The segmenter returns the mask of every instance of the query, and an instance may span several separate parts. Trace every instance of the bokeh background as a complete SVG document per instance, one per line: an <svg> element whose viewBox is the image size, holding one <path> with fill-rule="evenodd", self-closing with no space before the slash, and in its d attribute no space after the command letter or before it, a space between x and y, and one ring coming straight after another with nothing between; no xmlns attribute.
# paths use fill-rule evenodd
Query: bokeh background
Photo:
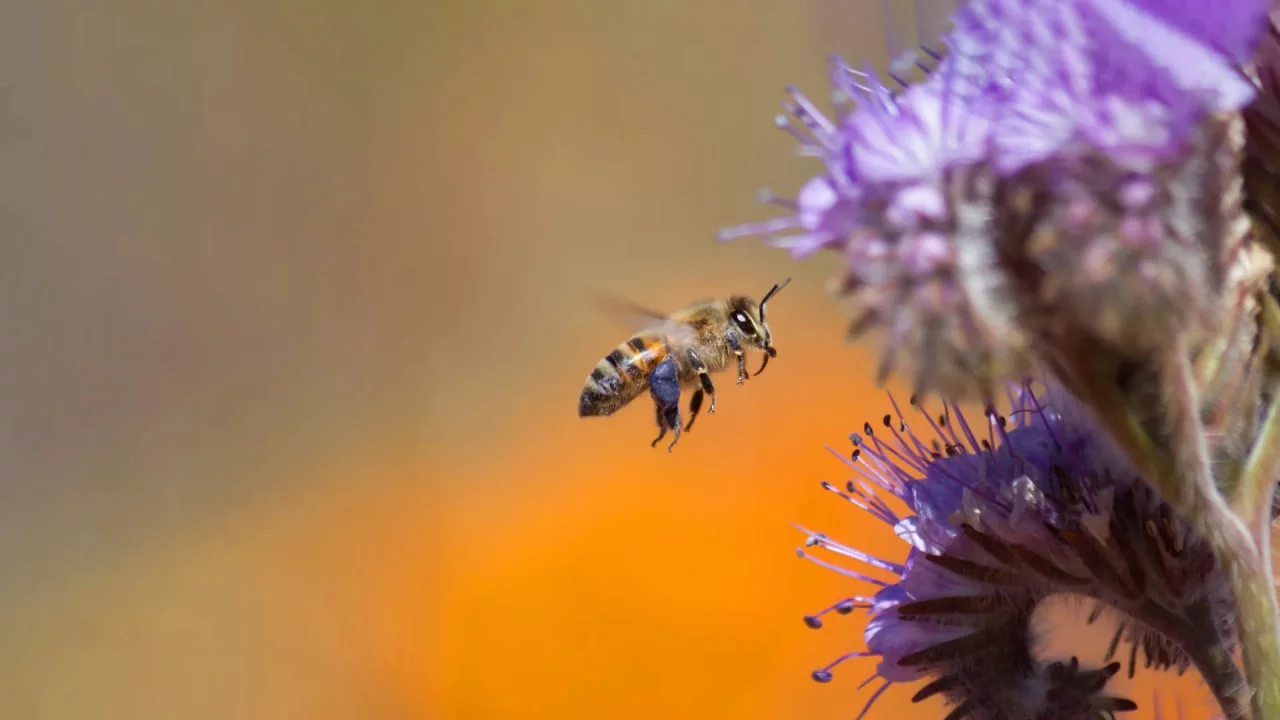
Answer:
<svg viewBox="0 0 1280 720"><path fill-rule="evenodd" d="M198 3L8 0L0 13L0 717L159 719L853 718L862 707L867 661L848 663L829 686L810 682L808 671L861 644L858 618L838 619L816 634L800 618L853 591L843 578L795 559L796 521L897 557L904 549L891 534L818 488L819 479L844 480L841 464L823 449L884 410L884 397L867 383L869 356L842 343L841 314L823 295L829 260L797 264L755 242L716 243L718 226L768 216L752 199L762 184L790 193L809 169L770 123L787 82L824 94L823 59L831 51L883 65L890 35L878 0L573 2L334 2L330 0ZM770 307L780 358L744 388L722 379L718 415L703 418L672 454L650 449L652 414L637 407L609 419L578 420L574 401L587 372L629 329L593 309L586 293L605 289L665 310L705 296L761 293L788 274L796 280ZM940 717L937 706L913 707L902 687L883 698L875 716ZM1141 675L1132 692L1145 706L1160 680Z"/></svg>

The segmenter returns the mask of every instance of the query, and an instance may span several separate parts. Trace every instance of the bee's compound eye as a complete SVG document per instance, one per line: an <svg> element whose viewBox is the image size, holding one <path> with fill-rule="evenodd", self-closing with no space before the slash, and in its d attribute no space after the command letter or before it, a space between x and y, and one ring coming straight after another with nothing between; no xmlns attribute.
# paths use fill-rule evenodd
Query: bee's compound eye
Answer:
<svg viewBox="0 0 1280 720"><path fill-rule="evenodd" d="M752 334L754 331L749 319L742 311L735 311L731 317L734 323L745 333Z"/></svg>

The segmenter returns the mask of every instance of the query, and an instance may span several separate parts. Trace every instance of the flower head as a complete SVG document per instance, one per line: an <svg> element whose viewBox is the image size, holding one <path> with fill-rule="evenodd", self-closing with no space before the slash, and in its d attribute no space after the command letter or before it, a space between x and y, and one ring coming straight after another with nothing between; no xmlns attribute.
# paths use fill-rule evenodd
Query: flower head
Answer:
<svg viewBox="0 0 1280 720"><path fill-rule="evenodd" d="M798 122L778 121L801 141L806 154L823 158L827 170L805 183L795 202L781 202L795 209L794 216L724 230L723 239L759 233L800 258L824 247L844 251L848 269L839 287L841 295L851 300L855 310L851 338L877 327L888 335L879 373L882 380L907 358L913 359L916 390L968 391L975 378L997 378L1023 370L1020 333L1011 314L1012 304L996 271L990 212L995 177L985 160L990 151L995 119L993 104L956 93L944 73L895 94L870 73L856 70L838 59L831 62L838 113L832 121L795 90L789 107ZM861 98L856 109L849 109L844 100Z"/></svg>
<svg viewBox="0 0 1280 720"><path fill-rule="evenodd" d="M964 397L976 382L988 394L995 381L1018 378L1058 345L1084 334L1128 356L1156 351L1174 329L1207 329L1213 324L1231 247L1245 229L1237 167L1243 135L1235 113L1255 98L1254 86L1238 67L1260 38L1263 0L1234 0L1205 24L1186 0L972 0L958 9L946 41L947 55L924 49L936 62L921 82L892 89L841 61L833 61L831 76L836 112L830 119L797 90L787 108L797 121L778 121L825 168L805 184L795 201L767 198L792 210L791 216L726 229L723 239L757 234L801 257L821 249L841 250L849 266L840 288L855 304L854 336L875 328L886 335L879 378L884 379L906 357L914 367L916 389Z"/></svg>
<svg viewBox="0 0 1280 720"><path fill-rule="evenodd" d="M919 411L933 438L914 434L899 411L854 437L854 482L824 486L889 525L910 546L903 561L877 558L811 531L801 556L833 568L810 549L828 550L871 569L839 571L873 587L804 620L816 629L829 613L869 612L864 647L813 673L816 681L831 682L841 662L875 659L873 703L892 683L927 680L917 699L941 693L955 706L950 717L1101 718L1134 705L1107 692L1116 647L1127 641L1131 675L1141 654L1150 668L1200 671L1228 718L1280 715L1274 584L1265 563L1280 467L1280 383L1274 365L1280 338L1280 292L1274 265L1280 234L1280 14L1268 21L1269 0L970 0L958 4L942 52L923 47L925 78L891 87L839 60L832 64L833 116L793 89L782 126L823 166L794 199L765 198L790 210L788 216L727 229L721 237L761 235L800 258L823 249L841 252L847 265L837 288L855 307L851 337L873 329L884 337L878 381L910 364L916 392L986 403L983 427L972 428L954 404L940 417ZM1099 665L1039 657L1033 648L1032 614L1043 599L1062 594L1088 597L1123 618ZM1053 374L1043 395L1020 386L1005 417L993 411L995 388L1045 371ZM1229 655L1239 640L1247 683ZM908 509L901 516L882 496L891 494Z"/></svg>
<svg viewBox="0 0 1280 720"><path fill-rule="evenodd" d="M942 693L968 717L1098 718L1137 706L1105 692L1106 681L1122 668L1119 662L1084 670L1077 660L1039 659L1033 652L1032 613L1043 599L1063 593L1086 596L1124 615L1115 640L1127 639L1133 646L1130 673L1140 650L1149 666L1186 670L1190 665L1208 666L1208 649L1233 644L1228 587L1207 543L1162 503L1071 397L1056 388L1040 395L1024 387L1012 396L1008 417L987 410L985 427L973 428L955 405L937 420L913 402L933 438L914 434L901 413L885 416L882 431L868 425L855 438L851 466L857 477L841 491L827 482L823 485L890 526L911 546L904 564L879 559L811 531L806 546L826 549L874 568L872 572L843 571L878 588L872 595L850 597L805 622L821 628L821 614L866 609L871 617L863 637L868 650L850 654L813 674L818 681L831 681L834 666L853 657L876 657L880 691L892 683L929 679L916 700ZM880 495L894 495L910 513L900 517ZM801 555L832 567L802 549Z"/></svg>

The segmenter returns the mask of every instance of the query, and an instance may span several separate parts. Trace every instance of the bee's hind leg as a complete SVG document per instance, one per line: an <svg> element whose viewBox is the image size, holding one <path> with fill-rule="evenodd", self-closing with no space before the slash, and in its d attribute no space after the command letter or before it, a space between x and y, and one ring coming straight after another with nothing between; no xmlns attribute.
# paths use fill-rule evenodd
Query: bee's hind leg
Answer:
<svg viewBox="0 0 1280 720"><path fill-rule="evenodd" d="M659 363L651 373L649 378L650 392L655 404L656 414L660 432L650 446L655 446L665 435L668 429L673 430L674 436L668 447L669 453L680 438L682 427L682 422L679 405L680 387L676 363L673 357L668 356Z"/></svg>
<svg viewBox="0 0 1280 720"><path fill-rule="evenodd" d="M667 433L667 426L665 422L663 409L660 406L656 408L656 421L659 427L659 433L655 439L651 442L651 447L655 447L665 436Z"/></svg>

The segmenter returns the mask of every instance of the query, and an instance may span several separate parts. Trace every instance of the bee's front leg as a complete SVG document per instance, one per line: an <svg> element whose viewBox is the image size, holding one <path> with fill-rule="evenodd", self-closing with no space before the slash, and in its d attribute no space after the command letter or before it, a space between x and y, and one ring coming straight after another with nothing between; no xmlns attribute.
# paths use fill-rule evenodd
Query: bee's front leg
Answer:
<svg viewBox="0 0 1280 720"><path fill-rule="evenodd" d="M677 365L673 356L668 355L654 369L649 375L650 392L655 404L657 420L661 432L650 445L655 446L665 435L668 428L675 434L668 448L669 453L678 441L682 430L682 422L679 409L680 387Z"/></svg>
<svg viewBox="0 0 1280 720"><path fill-rule="evenodd" d="M749 377L746 368L745 354L741 344L733 334L727 334L726 339L727 343L733 351L736 357L738 371L737 384L743 384Z"/></svg>
<svg viewBox="0 0 1280 720"><path fill-rule="evenodd" d="M695 390L691 398L689 409L690 413L690 419L685 427L685 432L690 430L700 410L705 395L710 395L710 404L708 408L708 414L714 414L716 407L716 396L715 389L706 365L692 348L688 353L689 360L698 377L701 386Z"/></svg>

